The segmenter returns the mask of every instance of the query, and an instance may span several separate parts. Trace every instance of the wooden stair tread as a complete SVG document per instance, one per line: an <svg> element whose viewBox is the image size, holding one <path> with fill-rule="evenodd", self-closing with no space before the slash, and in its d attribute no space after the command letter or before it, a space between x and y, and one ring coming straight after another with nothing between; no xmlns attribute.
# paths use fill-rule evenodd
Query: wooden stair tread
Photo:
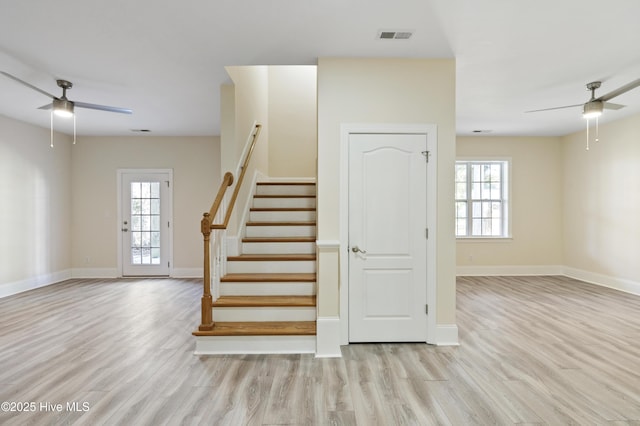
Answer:
<svg viewBox="0 0 640 426"><path fill-rule="evenodd" d="M257 182L256 184L259 186L274 186L293 185L314 186L316 182L310 182L290 181L279 181L275 182Z"/></svg>
<svg viewBox="0 0 640 426"><path fill-rule="evenodd" d="M242 243L282 243L286 242L301 243L305 243L310 242L315 243L316 239L315 237L246 237L242 239Z"/></svg>
<svg viewBox="0 0 640 426"><path fill-rule="evenodd" d="M316 198L316 195L300 195L280 194L273 195L269 194L257 194L253 196L256 198L307 198Z"/></svg>
<svg viewBox="0 0 640 426"><path fill-rule="evenodd" d="M227 259L229 261L316 261L316 254L275 254L271 253L269 254L244 254L237 256L228 256Z"/></svg>
<svg viewBox="0 0 640 426"><path fill-rule="evenodd" d="M316 296L220 296L213 304L213 308L232 307L316 307Z"/></svg>
<svg viewBox="0 0 640 426"><path fill-rule="evenodd" d="M316 282L316 273L235 273L233 274L227 274L220 279L221 282Z"/></svg>
<svg viewBox="0 0 640 426"><path fill-rule="evenodd" d="M286 207L282 208L270 207L260 208L252 207L249 211L256 212L312 212L317 210L314 208L306 208Z"/></svg>
<svg viewBox="0 0 640 426"><path fill-rule="evenodd" d="M316 226L316 221L251 221L246 223L246 226Z"/></svg>
<svg viewBox="0 0 640 426"><path fill-rule="evenodd" d="M212 330L204 331L195 331L193 334L197 336L239 336L270 335L316 335L316 323L312 321L283 321L281 322L216 322Z"/></svg>

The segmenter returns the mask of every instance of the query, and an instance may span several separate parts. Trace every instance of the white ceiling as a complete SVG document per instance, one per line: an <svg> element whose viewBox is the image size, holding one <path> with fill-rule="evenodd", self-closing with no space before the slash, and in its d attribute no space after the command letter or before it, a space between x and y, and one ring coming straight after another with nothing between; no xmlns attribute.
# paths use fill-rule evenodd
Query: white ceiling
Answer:
<svg viewBox="0 0 640 426"><path fill-rule="evenodd" d="M490 130L493 135L562 135L585 128L579 108L524 114L528 110L587 102L586 82L602 80L601 95L640 77L640 0L611 0L606 2L590 0L357 0L115 0L100 2L81 0L0 0L0 69L58 96L61 92L54 80L61 77L75 83L68 95L69 99L134 109L132 116L83 109L77 110L77 128L80 135L132 135L131 129L150 129L153 135L219 135L219 85L229 80L224 68L228 65L315 65L319 56L457 58L457 131L459 135L473 134L472 130ZM49 113L36 108L50 102L45 96L0 75L0 114L49 128ZM612 100L627 107L617 111L605 111L601 123L640 112L640 87ZM411 40L376 40L376 34L381 30L414 30ZM71 131L69 121L56 120L56 126L67 133Z"/></svg>

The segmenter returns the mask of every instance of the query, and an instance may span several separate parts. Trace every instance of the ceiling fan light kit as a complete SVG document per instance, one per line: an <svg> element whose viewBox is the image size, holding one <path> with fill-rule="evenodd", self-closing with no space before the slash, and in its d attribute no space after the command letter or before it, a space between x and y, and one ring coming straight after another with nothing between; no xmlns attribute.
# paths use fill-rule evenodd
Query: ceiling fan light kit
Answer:
<svg viewBox="0 0 640 426"><path fill-rule="evenodd" d="M602 101L595 100L585 103L583 107L583 118L588 119L598 117L602 115L604 106Z"/></svg>
<svg viewBox="0 0 640 426"><path fill-rule="evenodd" d="M53 98L52 106L55 114L60 117L69 118L74 115L74 103L68 100L66 96L66 90L73 87L72 83L65 80L57 80L57 85L63 89L63 95L59 98Z"/></svg>
<svg viewBox="0 0 640 426"><path fill-rule="evenodd" d="M71 118L74 114L74 103L65 99L53 99L53 111L57 116L65 118Z"/></svg>

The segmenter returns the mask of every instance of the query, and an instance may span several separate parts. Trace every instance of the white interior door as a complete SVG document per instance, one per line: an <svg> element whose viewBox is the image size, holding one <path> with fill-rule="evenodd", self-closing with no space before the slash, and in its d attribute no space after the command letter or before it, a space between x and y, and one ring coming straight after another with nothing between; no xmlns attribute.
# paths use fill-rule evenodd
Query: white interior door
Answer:
<svg viewBox="0 0 640 426"><path fill-rule="evenodd" d="M426 341L427 335L427 169L427 136L423 134L349 134L349 341L354 342L375 342Z"/></svg>
<svg viewBox="0 0 640 426"><path fill-rule="evenodd" d="M121 240L122 276L169 276L171 251L170 232L171 219L170 215L171 183L171 174L167 172L129 172L123 171L120 176L121 188Z"/></svg>

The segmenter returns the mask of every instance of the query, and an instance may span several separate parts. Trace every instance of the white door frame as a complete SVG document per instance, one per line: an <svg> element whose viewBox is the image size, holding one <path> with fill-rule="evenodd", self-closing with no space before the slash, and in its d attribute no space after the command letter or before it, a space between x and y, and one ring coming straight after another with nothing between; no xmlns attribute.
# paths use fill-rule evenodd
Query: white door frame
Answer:
<svg viewBox="0 0 640 426"><path fill-rule="evenodd" d="M169 228L168 239L169 276L173 277L173 231L174 227L173 218L173 169L117 169L117 225L116 229L117 237L117 260L118 276L123 278L123 248L122 225L123 221L122 202L122 183L124 174L152 174L157 173L168 174L169 178L168 204L167 219L171 225Z"/></svg>
<svg viewBox="0 0 640 426"><path fill-rule="evenodd" d="M340 242L339 261L340 285L339 289L340 305L340 345L349 345L349 255L348 251L349 233L349 146L350 134L425 134L427 138L427 149L429 153L429 164L427 168L427 224L429 231L429 236L427 240L427 300L429 307L429 313L427 317L427 343L436 343L436 317L437 311L436 296L437 270L436 259L437 223L436 219L437 209L437 128L436 124L392 124L370 123L342 123L340 130Z"/></svg>

